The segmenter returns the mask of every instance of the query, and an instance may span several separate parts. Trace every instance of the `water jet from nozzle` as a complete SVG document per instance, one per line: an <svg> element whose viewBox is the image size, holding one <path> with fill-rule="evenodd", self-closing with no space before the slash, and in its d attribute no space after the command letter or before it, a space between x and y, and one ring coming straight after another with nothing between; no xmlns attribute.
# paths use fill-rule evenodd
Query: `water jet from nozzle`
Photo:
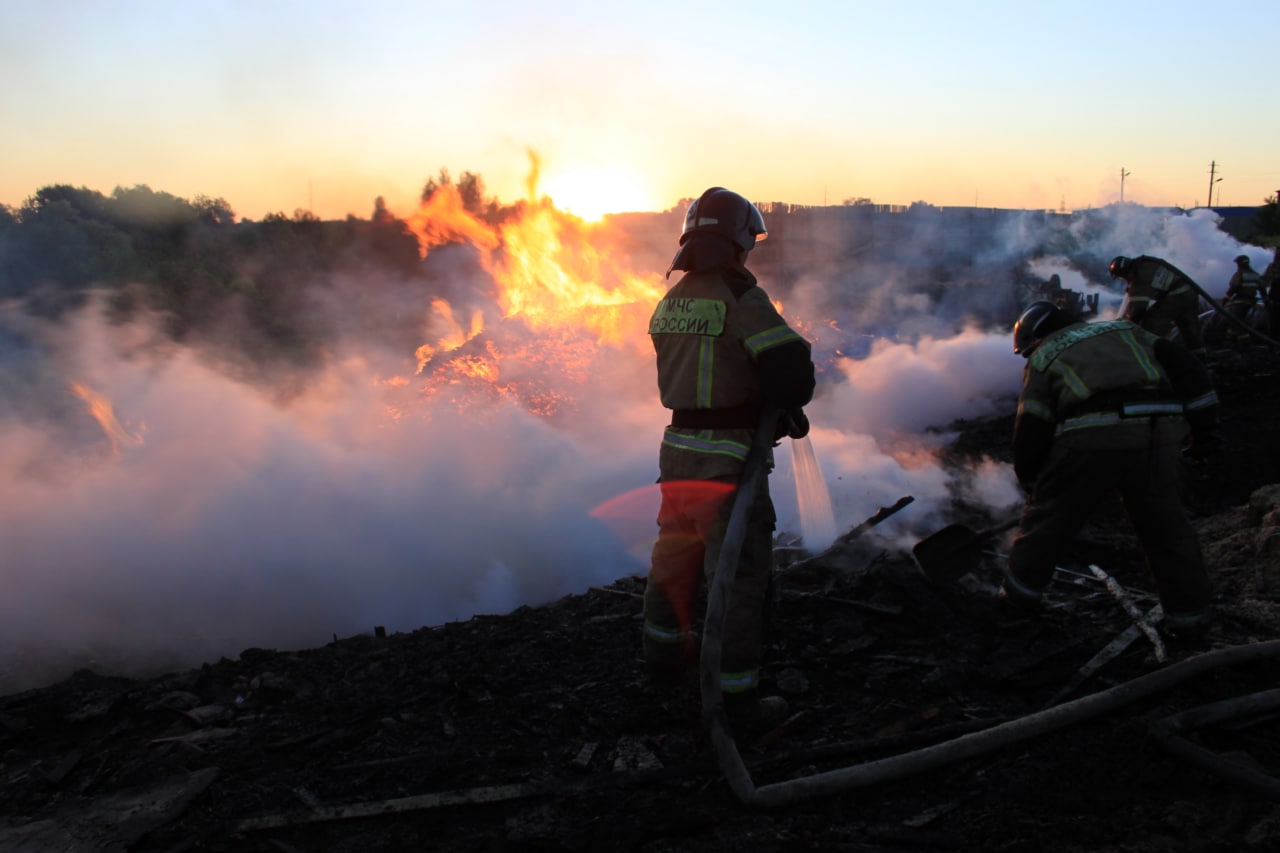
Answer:
<svg viewBox="0 0 1280 853"><path fill-rule="evenodd" d="M811 553L818 553L833 544L837 534L831 498L809 436L791 440L793 466L794 470L801 527L802 544L805 550Z"/></svg>

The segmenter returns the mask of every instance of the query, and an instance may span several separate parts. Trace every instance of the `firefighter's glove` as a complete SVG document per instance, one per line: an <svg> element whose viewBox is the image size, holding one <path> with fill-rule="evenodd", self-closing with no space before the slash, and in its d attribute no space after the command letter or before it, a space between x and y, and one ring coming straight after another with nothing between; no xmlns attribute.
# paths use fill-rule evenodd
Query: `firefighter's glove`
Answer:
<svg viewBox="0 0 1280 853"><path fill-rule="evenodd" d="M780 417L775 435L775 441L787 436L793 439L799 439L804 437L809 433L810 423L802 408L795 408L783 412Z"/></svg>

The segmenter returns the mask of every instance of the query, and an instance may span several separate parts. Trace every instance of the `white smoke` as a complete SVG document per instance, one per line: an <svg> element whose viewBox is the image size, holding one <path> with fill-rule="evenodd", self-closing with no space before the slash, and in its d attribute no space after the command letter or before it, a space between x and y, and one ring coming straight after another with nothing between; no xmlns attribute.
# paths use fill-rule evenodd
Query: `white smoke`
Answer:
<svg viewBox="0 0 1280 853"><path fill-rule="evenodd" d="M0 492L3 600L0 606L0 692L52 679L85 664L126 673L189 665L251 647L304 647L381 626L397 632L540 602L645 570L646 541L655 531L657 450L667 413L657 403L652 351L639 326L636 346L602 347L588 375L559 380L575 403L565 416L539 417L509 399L479 401L465 409L422 399L418 382L385 382L392 373L412 377L412 355L365 344L357 327L337 339L324 366L283 392L229 376L200 351L167 344L150 324L114 325L92 304L59 325L41 325L12 306L0 316L0 465L7 485ZM936 455L953 420L1010 413L1020 385L1022 362L1012 354L1007 317L992 321L989 300L1005 297L1010 285L954 287L940 295L901 285L920 276L882 265L883 278L839 291L810 278L793 286L783 313L814 338L825 365L810 413L813 446L830 488L838 529L845 530L906 494L917 500L875 534L898 546L945 521L945 505L957 496L1011 513L1020 498L1008 466L988 459L963 472L946 470ZM1123 205L1099 214L1073 254L1099 259L1089 268L1034 251L1034 232L1011 240L1004 254L1038 276L1060 270L1064 285L1117 298L1104 270L1112 254L1165 256L1206 286L1224 287L1240 248L1208 215L1180 216ZM778 453L772 486L782 532L800 530L789 453ZM75 382L110 402L119 431L111 438L70 389ZM624 526L595 518L591 509L633 490L639 495ZM391 319L423 330L440 319L429 305L397 302ZM467 317L484 299L459 293L454 319Z"/></svg>
<svg viewBox="0 0 1280 853"><path fill-rule="evenodd" d="M45 664L174 665L237 652L248 645L298 647L375 627L405 630L549 599L635 571L634 558L619 553L613 535L587 512L621 484L643 481L652 467L652 446L621 455L583 441L504 401L459 416L455 409L413 410L412 388L376 384L378 375L358 352L338 360L285 405L266 392L211 370L194 351L179 350L162 359L124 357L125 341L91 309L55 332L67 376L110 400L123 431L139 439L113 446L94 424L81 424L76 443L55 444L25 424L6 421L0 452L9 487L0 492L0 528L6 552L0 622L5 674L15 680ZM397 406L411 414L394 421L386 413ZM43 390L71 398L64 383Z"/></svg>
<svg viewBox="0 0 1280 853"><path fill-rule="evenodd" d="M1102 210L1102 232L1096 239L1101 256L1118 255L1135 256L1143 254L1161 257L1178 267L1216 299L1223 294L1235 269L1234 258L1241 254L1249 255L1256 269L1263 270L1270 259L1264 248L1243 245L1218 227L1222 217L1210 209L1202 208L1185 213L1178 211L1157 211L1123 205Z"/></svg>

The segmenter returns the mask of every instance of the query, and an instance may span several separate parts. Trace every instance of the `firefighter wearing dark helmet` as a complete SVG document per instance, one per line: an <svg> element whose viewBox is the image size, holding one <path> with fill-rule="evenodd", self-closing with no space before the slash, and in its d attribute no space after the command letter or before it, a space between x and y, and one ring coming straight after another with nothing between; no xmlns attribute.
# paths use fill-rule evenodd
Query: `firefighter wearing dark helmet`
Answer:
<svg viewBox="0 0 1280 853"><path fill-rule="evenodd" d="M1055 564L1067 552L1077 532L1106 497L1118 493L1141 544L1171 633L1194 633L1208 626L1211 586L1197 535L1187 519L1180 497L1180 451L1190 437L1189 454L1202 456L1212 445L1219 403L1204 365L1180 344L1150 333L1123 319L1089 324L1070 321L1055 305L1040 301L1027 308L1014 326L1014 351L1027 359L1014 429L1014 473L1028 494L1006 569L1001 595L1013 604L1034 608L1050 583Z"/></svg>
<svg viewBox="0 0 1280 853"><path fill-rule="evenodd" d="M1204 343L1199 321L1199 290L1192 280L1170 263L1160 258L1144 255L1134 258L1116 256L1108 266L1111 277L1127 281L1124 317L1158 336L1167 336L1176 327L1184 346L1196 354L1203 353Z"/></svg>
<svg viewBox="0 0 1280 853"><path fill-rule="evenodd" d="M1266 293L1262 289L1262 276L1252 268L1250 260L1247 255L1241 254L1234 259L1237 269L1230 279L1225 295L1225 306L1228 312L1242 324L1247 324L1250 313L1256 305L1261 294L1264 303L1268 301ZM1234 326L1227 334L1232 337L1245 337L1247 333Z"/></svg>
<svg viewBox="0 0 1280 853"><path fill-rule="evenodd" d="M661 682L679 678L696 664L698 650L692 638L693 606L700 576L714 570L733 504L732 491L739 481L756 427L766 409L784 410L783 433L802 438L809 426L801 408L812 399L816 377L809 344L786 323L745 265L748 254L767 233L759 210L742 195L713 186L688 207L678 248L668 271L684 272L652 313L649 331L656 353L660 402L673 413L660 447L659 464L662 501L644 601L643 649L652 675ZM772 570L772 536L776 518L765 479L751 508L748 525L724 623L721 686L731 722L751 719L759 711L758 692L764 611Z"/></svg>

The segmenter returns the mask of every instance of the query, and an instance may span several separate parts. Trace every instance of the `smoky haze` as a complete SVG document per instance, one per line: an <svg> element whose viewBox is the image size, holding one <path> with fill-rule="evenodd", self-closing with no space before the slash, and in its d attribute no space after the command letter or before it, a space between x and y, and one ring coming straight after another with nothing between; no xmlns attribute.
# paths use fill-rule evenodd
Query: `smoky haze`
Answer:
<svg viewBox="0 0 1280 853"><path fill-rule="evenodd" d="M129 675L193 665L251 647L300 648L375 628L403 631L539 603L643 571L654 528L656 456L664 422L645 324L651 304L610 309L623 335L603 344L599 333L562 320L552 328L501 305L504 283L484 253L512 250L455 243L429 248L423 261L439 285L433 297L353 274L296 309L315 315L324 357L299 370L251 370L230 322L215 343L179 344L165 331L166 317L140 312L120 323L103 297L47 317L17 299L0 311L0 447L4 600L0 605L0 693L46 683L84 665ZM777 233L757 252L762 283L814 345L821 370L810 437L832 497L838 529L845 530L906 494L916 502L875 532L886 544L903 547L945 520L945 507L957 495L1011 513L1020 497L1008 466L990 460L962 472L944 470L935 457L951 421L1010 412L1023 366L1007 336L1023 283L1059 273L1065 286L1101 295L1104 315L1119 304L1119 292L1104 274L1112 255L1152 253L1170 259L1213 293L1223 291L1242 247L1218 230L1212 214L1182 215L1120 205L1049 227L1032 214L1000 224L977 256L928 217L865 237L833 223L811 223L816 238L798 258ZM610 245L602 280L627 269L657 294L678 231L596 234ZM790 453L779 452L772 484L782 534L800 531ZM417 346L438 343L453 332L463 344L426 355ZM601 516L592 510L625 494L624 512Z"/></svg>

